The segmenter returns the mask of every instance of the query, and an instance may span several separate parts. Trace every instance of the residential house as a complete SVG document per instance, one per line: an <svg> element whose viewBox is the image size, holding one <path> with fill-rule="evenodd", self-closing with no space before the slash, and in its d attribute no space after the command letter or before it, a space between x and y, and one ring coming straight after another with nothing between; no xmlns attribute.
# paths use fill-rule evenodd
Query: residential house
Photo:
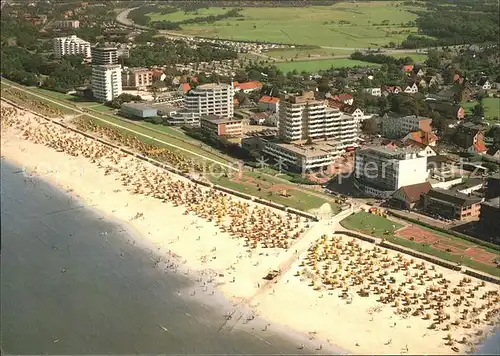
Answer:
<svg viewBox="0 0 500 356"><path fill-rule="evenodd" d="M394 204L408 210L415 208L417 204L421 201L421 196L429 192L432 188L430 182L422 182L424 183L419 183L402 187L393 193L391 201Z"/></svg>
<svg viewBox="0 0 500 356"><path fill-rule="evenodd" d="M280 98L276 97L267 96L263 96L259 101L258 105L260 110L269 111L275 112L275 113L279 111L279 104Z"/></svg>
<svg viewBox="0 0 500 356"><path fill-rule="evenodd" d="M182 95L187 94L191 89L191 87L189 83L182 83L178 85L177 92Z"/></svg>
<svg viewBox="0 0 500 356"><path fill-rule="evenodd" d="M414 69L414 65L412 64L406 64L408 65L403 65L401 69L402 69L402 71L408 74L411 74L412 73Z"/></svg>
<svg viewBox="0 0 500 356"><path fill-rule="evenodd" d="M402 147L409 147L413 149L418 150L416 154L420 157L430 157L435 156L437 155L433 148L429 145L424 144L410 139L408 139L403 142L404 146Z"/></svg>
<svg viewBox="0 0 500 356"><path fill-rule="evenodd" d="M436 111L441 115L448 119L456 119L461 120L465 118L465 112L464 108L459 105L454 104L452 101L441 100L431 97L427 97L426 101L431 109L432 111Z"/></svg>
<svg viewBox="0 0 500 356"><path fill-rule="evenodd" d="M486 147L484 143L484 137L485 127L481 125L477 125L469 122L462 124L458 126L454 136L454 140L456 144L465 149L471 153L483 153L487 151Z"/></svg>
<svg viewBox="0 0 500 356"><path fill-rule="evenodd" d="M414 67L413 72L414 73L416 77L420 78L424 76L425 74L425 73L422 67Z"/></svg>
<svg viewBox="0 0 500 356"><path fill-rule="evenodd" d="M413 94L418 93L418 87L416 83L412 83L412 84L406 86L404 90L405 93L409 94Z"/></svg>
<svg viewBox="0 0 500 356"><path fill-rule="evenodd" d="M394 138L399 138L404 137L409 133L421 130L428 132L432 132L431 124L433 119L413 115L403 116L394 113L385 114L382 118L382 133L385 137Z"/></svg>
<svg viewBox="0 0 500 356"><path fill-rule="evenodd" d="M354 99L352 95L348 93L344 93L334 97L334 99L348 105L352 105L354 101Z"/></svg>
<svg viewBox="0 0 500 356"><path fill-rule="evenodd" d="M435 76L430 76L428 77L421 78L417 85L421 87L422 88L435 87L439 87L439 83L440 85L438 78Z"/></svg>
<svg viewBox="0 0 500 356"><path fill-rule="evenodd" d="M263 86L261 82L255 81L249 81L251 82L242 83L234 82L235 86L234 88L235 92L238 92L249 93L254 91L261 90Z"/></svg>
<svg viewBox="0 0 500 356"><path fill-rule="evenodd" d="M390 94L398 94L403 91L402 90L400 86L383 86L382 89L382 93L385 97L386 96Z"/></svg>
<svg viewBox="0 0 500 356"><path fill-rule="evenodd" d="M465 80L465 78L461 76L457 73L455 73L453 77L453 81L454 83L463 84Z"/></svg>
<svg viewBox="0 0 500 356"><path fill-rule="evenodd" d="M496 146L492 146L487 150L486 154L495 158L498 160L500 160L500 147Z"/></svg>
<svg viewBox="0 0 500 356"><path fill-rule="evenodd" d="M477 85L483 89L486 90L488 90L492 88L492 86L490 82L487 77L483 77L478 81Z"/></svg>
<svg viewBox="0 0 500 356"><path fill-rule="evenodd" d="M365 87L364 92L368 93L368 94L373 96L380 97L382 94L381 88L377 88L373 87L374 88L366 88Z"/></svg>
<svg viewBox="0 0 500 356"><path fill-rule="evenodd" d="M450 191L439 189L433 189L422 195L422 201L423 209L428 213L455 220L466 220L479 217L480 214L482 198L473 197L454 191Z"/></svg>
<svg viewBox="0 0 500 356"><path fill-rule="evenodd" d="M422 129L408 133L402 140L404 142L410 140L426 146L432 146L432 147L436 146L436 145L438 138L432 131L428 130L427 130L427 126L425 129Z"/></svg>

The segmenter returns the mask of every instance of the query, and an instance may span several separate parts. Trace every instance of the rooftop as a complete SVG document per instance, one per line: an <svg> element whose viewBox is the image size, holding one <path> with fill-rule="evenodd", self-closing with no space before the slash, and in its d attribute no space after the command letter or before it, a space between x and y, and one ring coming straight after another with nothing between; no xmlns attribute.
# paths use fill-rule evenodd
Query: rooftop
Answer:
<svg viewBox="0 0 500 356"><path fill-rule="evenodd" d="M479 178L470 178L464 182L452 187L451 190L456 191L458 191L485 184L485 182L483 179Z"/></svg>
<svg viewBox="0 0 500 356"><path fill-rule="evenodd" d="M448 202L454 205L462 206L466 206L479 203L483 200L480 198L474 197L454 191L449 191L441 189L431 189L426 195L432 198Z"/></svg>
<svg viewBox="0 0 500 356"><path fill-rule="evenodd" d="M482 203L483 204L490 206L497 209L498 210L500 210L500 197L495 197L497 198L494 198L487 200Z"/></svg>
<svg viewBox="0 0 500 356"><path fill-rule="evenodd" d="M396 159L400 156L406 154L416 154L421 151L420 150L420 149L412 147L400 147L391 148L384 146L372 146L356 151L360 153L372 151L375 153L390 157Z"/></svg>
<svg viewBox="0 0 500 356"><path fill-rule="evenodd" d="M304 157L311 158L319 156L323 156L332 152L333 151L337 151L340 144L339 142L332 140L327 141L329 142L314 142L316 143L306 145L305 142L293 143L284 143L279 141L267 140L270 142L282 148L297 154Z"/></svg>
<svg viewBox="0 0 500 356"><path fill-rule="evenodd" d="M157 107L155 107L151 104L149 103L131 102L129 103L123 103L121 106L121 108L131 108L140 110L157 109Z"/></svg>
<svg viewBox="0 0 500 356"><path fill-rule="evenodd" d="M196 90L204 90L223 89L227 89L232 87L228 84L220 83L210 83L206 84L200 85L196 87Z"/></svg>
<svg viewBox="0 0 500 356"><path fill-rule="evenodd" d="M226 118L215 115L205 115L200 118L201 121L208 121L217 124L232 123L239 122L243 121L241 119L233 118Z"/></svg>
<svg viewBox="0 0 500 356"><path fill-rule="evenodd" d="M399 189L404 195L409 202L412 203L416 202L420 200L420 196L428 192L432 189L431 184L428 182L424 182L422 183L414 184L412 185L404 186Z"/></svg>

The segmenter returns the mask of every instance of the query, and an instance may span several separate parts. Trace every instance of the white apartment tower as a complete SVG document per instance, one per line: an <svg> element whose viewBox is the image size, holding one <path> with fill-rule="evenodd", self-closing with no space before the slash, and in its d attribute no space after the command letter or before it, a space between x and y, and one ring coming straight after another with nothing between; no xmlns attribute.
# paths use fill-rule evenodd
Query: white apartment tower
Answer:
<svg viewBox="0 0 500 356"><path fill-rule="evenodd" d="M184 107L186 111L199 117L207 115L215 115L227 118L232 118L234 115L234 91L232 85L226 84L218 84L212 83L198 86L189 92L184 101Z"/></svg>
<svg viewBox="0 0 500 356"><path fill-rule="evenodd" d="M121 95L122 91L121 65L117 64L118 60L116 48L104 47L96 47L92 49L92 83L93 97L102 102L110 101Z"/></svg>
<svg viewBox="0 0 500 356"><path fill-rule="evenodd" d="M278 123L278 131L280 139L286 142L291 142L307 140L330 139L334 139L342 144L340 148L344 148L355 144L357 137L356 122L354 118L348 115L344 115L336 108L332 108L327 106L325 101L315 100L313 91L305 92L301 95L281 95L280 100L280 107Z"/></svg>
<svg viewBox="0 0 500 356"><path fill-rule="evenodd" d="M53 47L56 58L60 58L66 55L81 55L87 58L91 58L91 48L90 43L74 35L67 37L59 37L53 39Z"/></svg>

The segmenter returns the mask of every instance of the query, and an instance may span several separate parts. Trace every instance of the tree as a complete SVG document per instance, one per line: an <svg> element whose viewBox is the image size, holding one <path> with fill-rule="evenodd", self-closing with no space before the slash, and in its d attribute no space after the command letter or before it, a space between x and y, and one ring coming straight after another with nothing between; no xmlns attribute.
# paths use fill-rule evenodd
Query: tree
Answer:
<svg viewBox="0 0 500 356"><path fill-rule="evenodd" d="M482 101L475 105L472 111L474 115L475 116L479 118L484 118L484 106L482 102Z"/></svg>
<svg viewBox="0 0 500 356"><path fill-rule="evenodd" d="M378 126L376 121L374 120L376 119L369 118L371 119L364 120L361 127L362 131L370 135L374 135L377 134L378 130Z"/></svg>

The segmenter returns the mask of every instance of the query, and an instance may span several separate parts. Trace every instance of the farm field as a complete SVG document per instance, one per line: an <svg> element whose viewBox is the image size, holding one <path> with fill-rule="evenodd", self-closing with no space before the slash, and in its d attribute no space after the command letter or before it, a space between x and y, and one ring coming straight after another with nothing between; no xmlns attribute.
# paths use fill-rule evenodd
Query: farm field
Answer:
<svg viewBox="0 0 500 356"><path fill-rule="evenodd" d="M485 119L491 122L500 123L500 98L483 98L483 102L485 113ZM470 114L472 113L472 110L475 105L478 104L478 101L474 101L470 102L462 102L461 104L467 113Z"/></svg>
<svg viewBox="0 0 500 356"><path fill-rule="evenodd" d="M350 50L330 49L317 47L319 48L289 48L277 49L265 52L263 53L266 55L274 58L277 60L283 60L297 58L308 58L310 55L310 58L317 58L333 56L346 56L350 55L354 51Z"/></svg>
<svg viewBox="0 0 500 356"><path fill-rule="evenodd" d="M357 60L345 59L319 59L317 60L291 61L289 62L279 62L275 63L276 67L282 71L286 73L295 70L299 73L303 71L310 72L310 73L328 69L332 68L357 67L355 66L368 67L376 67L380 65L376 64Z"/></svg>
<svg viewBox="0 0 500 356"><path fill-rule="evenodd" d="M264 8L244 8L241 12L244 18L230 18L210 23L187 24L182 26L180 33L199 36L235 40L256 40L281 43L356 48L378 47L392 42L397 43L403 41L409 33L416 33L416 28L411 27L405 28L403 24L416 19L416 15L408 11L419 8L414 8L390 1L379 1L366 3L338 3L331 6L284 7ZM199 16L192 12L186 14L182 11L164 15L156 14L149 14L150 18L155 21L164 20L175 22L190 18L212 14L214 8L199 10Z"/></svg>
<svg viewBox="0 0 500 356"><path fill-rule="evenodd" d="M348 217L341 221L341 225L345 228L381 238L393 243L452 262L460 263L467 266L496 276L500 276L500 271L495 265L494 260L498 255L498 251L478 245L464 239L419 225L411 224L404 226L386 218L365 212L361 212Z"/></svg>

